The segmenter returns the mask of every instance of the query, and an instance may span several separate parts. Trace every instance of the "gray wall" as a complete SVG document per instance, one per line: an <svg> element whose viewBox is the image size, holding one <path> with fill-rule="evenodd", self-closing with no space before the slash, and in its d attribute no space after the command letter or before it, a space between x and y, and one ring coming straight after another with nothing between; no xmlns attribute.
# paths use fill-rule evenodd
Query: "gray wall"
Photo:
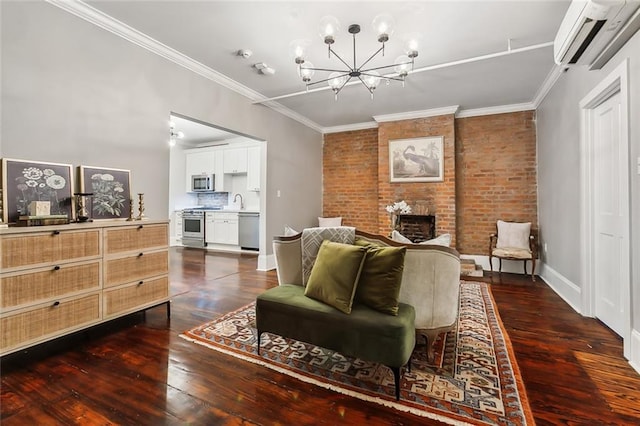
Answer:
<svg viewBox="0 0 640 426"><path fill-rule="evenodd" d="M170 149L168 145L168 118L172 111L267 141L267 170L266 187L260 195L266 199L267 239L282 232L283 224L297 222L302 218L309 223L321 214L322 135L317 132L263 106L254 105L246 98L50 4L42 2L1 2L2 113L0 137L0 157L131 169L133 193L145 192L146 215L152 218L166 218L169 207L169 187ZM270 244L266 244L267 253L271 252ZM283 196L276 198L278 188Z"/></svg>
<svg viewBox="0 0 640 426"><path fill-rule="evenodd" d="M640 177L637 173L636 159L640 156L640 70L640 31L609 61L602 70L589 71L587 67L572 68L563 74L539 107L537 113L539 200L539 219L541 230L541 238L548 248L544 263L578 288L582 288L580 250L581 246L580 209L581 178L580 173L580 134L579 102L602 80L625 59L629 57L630 129L630 148L629 169L631 173L630 181L632 266L632 328L640 331L640 261Z"/></svg>

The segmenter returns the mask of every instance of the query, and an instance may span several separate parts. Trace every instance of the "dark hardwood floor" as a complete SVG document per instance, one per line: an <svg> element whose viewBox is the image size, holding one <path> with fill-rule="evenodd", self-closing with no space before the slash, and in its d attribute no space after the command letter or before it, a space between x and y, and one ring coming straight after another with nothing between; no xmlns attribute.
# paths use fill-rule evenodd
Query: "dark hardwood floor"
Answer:
<svg viewBox="0 0 640 426"><path fill-rule="evenodd" d="M145 314L136 314L2 358L1 366L1 424L6 425L109 424L306 425L327 424L388 425L433 424L427 420L310 385L261 367L191 343L179 337L181 332L249 303L262 291L277 284L276 271L260 272L255 270L256 256L212 253L191 249L173 248L171 254L172 316L167 320L165 306L149 309ZM581 317L540 280L534 283L523 276L505 274L482 278L492 283L492 292L514 349L537 424L610 425L640 425L640 377L623 358L621 339L596 320Z"/></svg>

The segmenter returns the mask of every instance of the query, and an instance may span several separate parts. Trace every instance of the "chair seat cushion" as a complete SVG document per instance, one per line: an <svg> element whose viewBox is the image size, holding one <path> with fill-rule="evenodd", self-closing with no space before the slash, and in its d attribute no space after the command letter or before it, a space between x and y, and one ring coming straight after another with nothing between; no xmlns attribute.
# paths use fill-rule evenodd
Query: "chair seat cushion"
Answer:
<svg viewBox="0 0 640 426"><path fill-rule="evenodd" d="M492 256L504 258L525 259L532 259L532 252L527 249L516 248L510 247L505 247L503 248L497 248L492 251Z"/></svg>

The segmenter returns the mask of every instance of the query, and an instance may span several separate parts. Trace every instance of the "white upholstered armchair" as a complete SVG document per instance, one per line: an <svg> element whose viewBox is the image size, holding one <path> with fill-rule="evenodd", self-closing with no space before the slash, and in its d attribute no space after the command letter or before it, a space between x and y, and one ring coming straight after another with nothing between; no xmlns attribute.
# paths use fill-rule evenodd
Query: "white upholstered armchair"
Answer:
<svg viewBox="0 0 640 426"><path fill-rule="evenodd" d="M497 233L491 234L489 238L489 257L491 270L493 273L493 257L499 258L499 272L502 272L502 259L524 261L524 274L527 275L527 261L532 260L531 277L535 282L535 267L538 256L538 234L537 230L532 228L530 222L523 223L515 222L508 222L497 220Z"/></svg>

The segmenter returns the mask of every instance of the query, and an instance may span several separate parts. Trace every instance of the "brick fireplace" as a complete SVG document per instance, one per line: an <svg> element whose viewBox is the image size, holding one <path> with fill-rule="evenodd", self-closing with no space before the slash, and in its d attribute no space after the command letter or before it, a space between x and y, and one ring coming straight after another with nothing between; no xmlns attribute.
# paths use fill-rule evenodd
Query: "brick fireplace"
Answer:
<svg viewBox="0 0 640 426"><path fill-rule="evenodd" d="M488 236L495 231L496 220L537 222L537 197L535 111L519 112L460 118L456 118L453 114L389 122L380 122L376 128L325 134L323 150L323 215L327 217L343 216L343 224L356 227L366 232L389 235L392 229L391 217L384 207L402 199L414 208L413 214L436 216L435 235L452 234L452 245L463 254L486 255ZM389 177L389 140L417 138L430 136L444 136L444 182L392 183Z"/></svg>
<svg viewBox="0 0 640 426"><path fill-rule="evenodd" d="M399 227L398 231L404 236L409 239L414 243L418 243L432 239L436 237L436 217L432 215L418 215L412 214L410 215L399 215Z"/></svg>

